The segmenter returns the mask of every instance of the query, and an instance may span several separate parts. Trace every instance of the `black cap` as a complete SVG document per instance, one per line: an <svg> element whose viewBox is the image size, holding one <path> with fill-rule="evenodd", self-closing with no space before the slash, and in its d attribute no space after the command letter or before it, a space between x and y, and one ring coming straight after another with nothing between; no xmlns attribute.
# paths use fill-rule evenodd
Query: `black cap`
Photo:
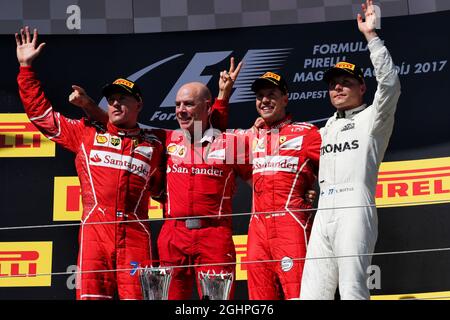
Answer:
<svg viewBox="0 0 450 320"><path fill-rule="evenodd" d="M251 87L252 92L257 92L259 89L268 85L273 85L277 87L285 94L288 92L288 88L286 82L282 76L273 72L266 72L260 77L254 81Z"/></svg>
<svg viewBox="0 0 450 320"><path fill-rule="evenodd" d="M345 75L350 75L357 79L360 83L364 83L363 76L361 69L356 65L349 62L343 61L341 61L331 68L326 71L323 78L325 82L329 83L333 77L344 74Z"/></svg>
<svg viewBox="0 0 450 320"><path fill-rule="evenodd" d="M106 97L108 97L113 94L119 92L132 95L133 96L139 101L143 100L142 99L142 94L140 89L138 85L132 81L125 78L117 78L113 83L105 85L102 90L102 94Z"/></svg>

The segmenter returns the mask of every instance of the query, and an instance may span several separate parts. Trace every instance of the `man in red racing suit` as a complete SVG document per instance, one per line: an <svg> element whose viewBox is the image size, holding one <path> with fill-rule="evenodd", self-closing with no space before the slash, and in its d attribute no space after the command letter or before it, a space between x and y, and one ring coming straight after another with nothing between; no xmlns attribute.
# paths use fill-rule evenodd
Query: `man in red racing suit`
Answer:
<svg viewBox="0 0 450 320"><path fill-rule="evenodd" d="M230 273L235 281L235 266L236 258L235 249L232 237L232 198L236 188L236 179L237 175L244 177L246 172L251 171L251 166L243 160L241 165L234 161L227 164L227 159L232 158L236 159L237 155L229 155L229 145L235 144L240 135L214 133L214 128L209 128L204 133L200 140L190 143L184 134L177 131L173 132L167 143L167 200L165 204L165 221L158 237L158 251L162 265L175 266L169 293L169 299L190 299L192 295L192 286L196 280L199 297L205 298L206 293L202 292L198 273L211 274ZM232 289L229 295L225 299L231 298L234 294ZM201 159L195 158L200 155Z"/></svg>
<svg viewBox="0 0 450 320"><path fill-rule="evenodd" d="M202 292L199 277L200 273L209 274L229 273L235 278L235 251L232 235L232 197L236 188L236 175L245 176L251 170L251 166L245 156L245 151L238 155L238 140L245 139L245 135L233 134L223 134L209 125L208 116L211 109L207 102L211 100L209 90L201 83L188 83L179 89L176 99L176 116L182 130L169 132L166 141L167 165L165 215L166 219L158 237L158 250L162 266L174 266L168 299L191 299L194 280L196 281L199 297L205 298L206 293ZM233 295L233 288L230 293L222 299L230 299ZM245 146L245 142L241 141L241 146Z"/></svg>
<svg viewBox="0 0 450 320"><path fill-rule="evenodd" d="M311 209L311 204L304 199L306 190L312 189L316 178L320 153L321 138L318 129L309 123L294 123L285 111L288 101L286 84L281 75L267 72L253 83L252 89L256 94L256 107L265 124L253 138L251 151L253 158L253 214L250 222L248 235L247 254L248 265L248 286L250 299L269 300L298 298L305 255L314 215L310 210L302 211L302 209ZM274 262L266 262L269 260L277 260Z"/></svg>
<svg viewBox="0 0 450 320"><path fill-rule="evenodd" d="M160 200L164 203L165 220L158 238L158 250L161 266L174 266L168 299L191 299L194 281L196 281L199 297L204 297L198 277L201 272L213 274L227 273L235 275L235 251L232 234L231 212L232 214L232 197L236 188L236 175L251 177L251 167L244 151L238 156L238 151L230 146L237 146L238 140L244 148L246 135L236 134L221 134L226 129L228 113L227 106L234 80L239 72L241 63L235 69L232 57L229 72L221 72L219 80L219 96L211 106L211 93L205 85L196 82L184 84L178 91L175 112L181 130L159 130L158 134L165 143L167 159L166 194ZM93 101L87 98L83 90L75 91L74 103L80 107ZM91 116L101 116L101 110L94 104L84 110ZM229 294L226 298L233 298L233 287ZM205 219L201 216L213 216ZM193 130L198 124L198 131Z"/></svg>
<svg viewBox="0 0 450 320"><path fill-rule="evenodd" d="M80 277L77 282L77 299L111 299L117 294L120 299L142 299L138 278L130 275L131 262L136 261L152 260L149 225L132 221L148 218L148 201L151 193L158 193L161 186L161 164L162 144L151 131L140 129L136 122L137 116L142 106L142 100L138 86L127 79L119 79L105 88L103 92L108 99L110 121L105 125L97 125L84 119L78 120L70 119L53 110L52 106L45 96L40 83L31 67L32 62L39 53L42 45L36 49L37 30L32 41L27 27L20 35L16 34L17 54L20 65L18 77L19 92L27 114L32 123L48 138L76 154L75 164L81 186L83 211L79 237L79 247L78 264Z"/></svg>

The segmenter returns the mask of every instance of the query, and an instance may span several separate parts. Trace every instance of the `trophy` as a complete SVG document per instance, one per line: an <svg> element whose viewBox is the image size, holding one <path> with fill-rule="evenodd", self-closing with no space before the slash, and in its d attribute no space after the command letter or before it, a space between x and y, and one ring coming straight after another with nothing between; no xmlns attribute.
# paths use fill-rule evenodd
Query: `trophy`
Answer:
<svg viewBox="0 0 450 320"><path fill-rule="evenodd" d="M202 295L202 299L207 300L228 300L229 298L231 288L233 281L233 273L222 272L218 273L213 272L211 273L208 269L208 272L199 271L198 276L200 282Z"/></svg>
<svg viewBox="0 0 450 320"><path fill-rule="evenodd" d="M139 277L141 285L143 300L168 300L168 295L169 287L172 275L172 268L168 267L146 267L144 268L139 268Z"/></svg>

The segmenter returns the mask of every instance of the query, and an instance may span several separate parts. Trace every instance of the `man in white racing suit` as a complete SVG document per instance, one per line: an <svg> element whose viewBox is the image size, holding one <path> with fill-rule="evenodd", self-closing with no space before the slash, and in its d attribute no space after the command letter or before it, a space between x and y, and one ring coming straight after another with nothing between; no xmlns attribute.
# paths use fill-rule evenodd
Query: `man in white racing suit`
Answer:
<svg viewBox="0 0 450 320"><path fill-rule="evenodd" d="M379 166L382 160L392 132L394 123L394 115L400 92L400 83L393 61L387 49L375 32L376 17L372 1L368 0L362 7L365 17L365 22L358 13L358 27L367 40L378 86L373 101L369 106L363 103L363 98L366 88L361 70L352 63L340 62L326 72L323 79L328 83L330 99L337 111L321 130L322 140L319 173L320 196L319 204L308 247L301 288L300 299L333 299L338 285L341 299L370 299L370 294L367 285L367 272L377 239L378 225L375 203L375 191Z"/></svg>

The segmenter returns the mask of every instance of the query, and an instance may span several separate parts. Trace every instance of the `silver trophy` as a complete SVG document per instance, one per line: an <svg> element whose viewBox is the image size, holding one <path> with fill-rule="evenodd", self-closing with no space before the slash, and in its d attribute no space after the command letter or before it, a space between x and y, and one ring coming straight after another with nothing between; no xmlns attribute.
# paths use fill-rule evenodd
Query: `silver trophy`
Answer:
<svg viewBox="0 0 450 320"><path fill-rule="evenodd" d="M201 285L202 299L209 300L229 300L230 293L233 282L233 273L221 272L220 273L210 272L208 269L208 272L199 272L198 277Z"/></svg>
<svg viewBox="0 0 450 320"><path fill-rule="evenodd" d="M168 267L146 267L144 268L139 268L139 277L141 285L143 300L168 300L168 295L170 283L172 276L172 268Z"/></svg>

